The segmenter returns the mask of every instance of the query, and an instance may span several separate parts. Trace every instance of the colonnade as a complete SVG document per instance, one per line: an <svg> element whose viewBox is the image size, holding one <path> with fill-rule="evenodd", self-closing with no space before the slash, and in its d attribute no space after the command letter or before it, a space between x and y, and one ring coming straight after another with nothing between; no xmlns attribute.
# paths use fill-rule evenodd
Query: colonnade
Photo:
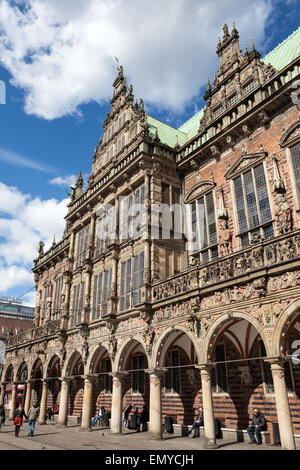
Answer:
<svg viewBox="0 0 300 470"><path fill-rule="evenodd" d="M295 450L295 443L287 392L284 375L284 360L279 357L265 360L270 362L274 385L278 421L281 440L282 449ZM162 385L164 375L167 369L163 368L146 369L150 379L149 430L154 439L161 439L163 431L162 418ZM211 364L196 365L200 369L202 386L202 403L204 418L204 431L205 441L204 448L217 448L215 433L213 403L211 379ZM111 372L113 386L112 391L111 418L110 432L114 434L122 432L122 403L124 387L124 381L127 371ZM91 431L91 420L94 376L84 375L84 387L82 417L80 431ZM66 426L68 418L68 407L70 378L61 377L61 388L60 405L57 426ZM48 380L42 379L43 386L40 407L39 424L44 424L47 400ZM9 419L13 418L15 408L17 392L17 382L13 382L12 389L11 405ZM27 415L30 405L32 386L32 380L26 382L25 411ZM2 387L0 395L0 404L4 402L6 382L2 382Z"/></svg>

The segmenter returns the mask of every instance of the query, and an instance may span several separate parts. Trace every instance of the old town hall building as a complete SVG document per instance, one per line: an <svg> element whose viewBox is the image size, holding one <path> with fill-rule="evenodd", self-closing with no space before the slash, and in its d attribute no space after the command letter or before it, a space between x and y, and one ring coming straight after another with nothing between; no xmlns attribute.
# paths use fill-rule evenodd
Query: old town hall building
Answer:
<svg viewBox="0 0 300 470"><path fill-rule="evenodd" d="M217 47L220 64L212 82L208 80L204 108L176 130L146 114L142 100L135 101L132 85L127 86L121 65L114 83L111 106L103 125L104 133L94 153L88 186L84 188L81 173L72 190L63 237L45 253L42 242L33 269L37 292L34 327L8 339L0 400L4 400L6 384L12 384L11 417L18 384L25 384L25 411L33 400L41 401L40 423L44 423L46 407L60 402L57 427L78 418L81 430L89 430L91 417L102 403L110 415L111 433L121 432L121 411L130 402L141 411L144 405L149 409L149 433L161 438L166 417L171 417L177 430L192 424L196 408L203 407L206 447L215 445L215 419L219 421L224 435L247 429L254 408L260 409L266 417L270 442L274 439L274 424L278 425L282 448L294 450L300 431L300 292L300 28L262 59L252 40L248 49L240 50L238 30L225 26Z"/></svg>

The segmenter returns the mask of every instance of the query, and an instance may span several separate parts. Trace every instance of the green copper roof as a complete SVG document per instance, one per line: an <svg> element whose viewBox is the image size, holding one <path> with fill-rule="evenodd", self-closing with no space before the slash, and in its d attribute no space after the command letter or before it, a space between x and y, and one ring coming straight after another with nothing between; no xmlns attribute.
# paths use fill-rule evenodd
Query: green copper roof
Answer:
<svg viewBox="0 0 300 470"><path fill-rule="evenodd" d="M188 134L188 140L195 136L198 132L200 124L200 120L203 116L204 108L203 108L193 116L180 127L179 126L179 130L187 134Z"/></svg>
<svg viewBox="0 0 300 470"><path fill-rule="evenodd" d="M187 121L177 129L170 126L150 116L147 116L147 120L149 127L150 135L154 138L156 127L161 142L173 148L176 146L176 135L178 140L178 144L181 146L194 137L198 132L201 118L205 108L203 108L199 111ZM281 70L300 54L300 27L261 60L266 64L270 64L278 70Z"/></svg>
<svg viewBox="0 0 300 470"><path fill-rule="evenodd" d="M178 144L181 146L187 142L188 138L187 134L168 125L148 115L147 116L147 122L149 127L150 135L153 137L155 137L156 128L157 130L158 136L161 142L162 143L170 147L174 148L176 144L176 135L178 140Z"/></svg>
<svg viewBox="0 0 300 470"><path fill-rule="evenodd" d="M299 28L262 59L261 60L266 64L270 64L278 70L282 69L296 58L300 53L300 26Z"/></svg>

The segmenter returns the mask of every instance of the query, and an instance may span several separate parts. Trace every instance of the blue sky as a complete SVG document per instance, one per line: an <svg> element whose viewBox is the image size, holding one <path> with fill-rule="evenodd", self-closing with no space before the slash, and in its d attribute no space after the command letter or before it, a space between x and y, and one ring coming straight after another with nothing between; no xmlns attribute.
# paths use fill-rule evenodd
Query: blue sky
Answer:
<svg viewBox="0 0 300 470"><path fill-rule="evenodd" d="M215 52L218 36L223 36L222 26L227 21L230 31L233 20L240 34L240 49L246 41L249 48L252 36L256 47L263 56L298 28L300 23L299 1L293 0L282 1L260 0L240 2L236 0L165 0L151 2L134 0L129 3L124 0L113 0L107 3L102 0L53 0L49 3L44 0L16 1L0 0L0 79L6 83L6 103L0 106L0 295L19 295L34 285L30 270L39 239L43 239L49 247L54 234L59 238L64 227L63 218L65 211L68 185L52 183L57 178L70 180L82 170L86 175L90 170L94 147L98 144L112 91L112 83L117 70L114 56L118 57L136 97L144 99L146 111L153 116L177 128L202 107L207 76L213 79L214 70L218 69L218 59ZM34 302L32 296L24 298L29 303Z"/></svg>

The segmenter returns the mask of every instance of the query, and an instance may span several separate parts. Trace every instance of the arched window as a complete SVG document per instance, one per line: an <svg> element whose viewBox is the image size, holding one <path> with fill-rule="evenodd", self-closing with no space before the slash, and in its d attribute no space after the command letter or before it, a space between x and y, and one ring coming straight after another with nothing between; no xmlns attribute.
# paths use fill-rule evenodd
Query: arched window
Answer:
<svg viewBox="0 0 300 470"><path fill-rule="evenodd" d="M132 393L137 393L144 394L145 390L145 356L141 354L137 354L132 357L131 362L131 385Z"/></svg>
<svg viewBox="0 0 300 470"><path fill-rule="evenodd" d="M173 349L168 352L166 363L167 371L165 377L165 393L175 393L180 394L180 351L177 349Z"/></svg>

